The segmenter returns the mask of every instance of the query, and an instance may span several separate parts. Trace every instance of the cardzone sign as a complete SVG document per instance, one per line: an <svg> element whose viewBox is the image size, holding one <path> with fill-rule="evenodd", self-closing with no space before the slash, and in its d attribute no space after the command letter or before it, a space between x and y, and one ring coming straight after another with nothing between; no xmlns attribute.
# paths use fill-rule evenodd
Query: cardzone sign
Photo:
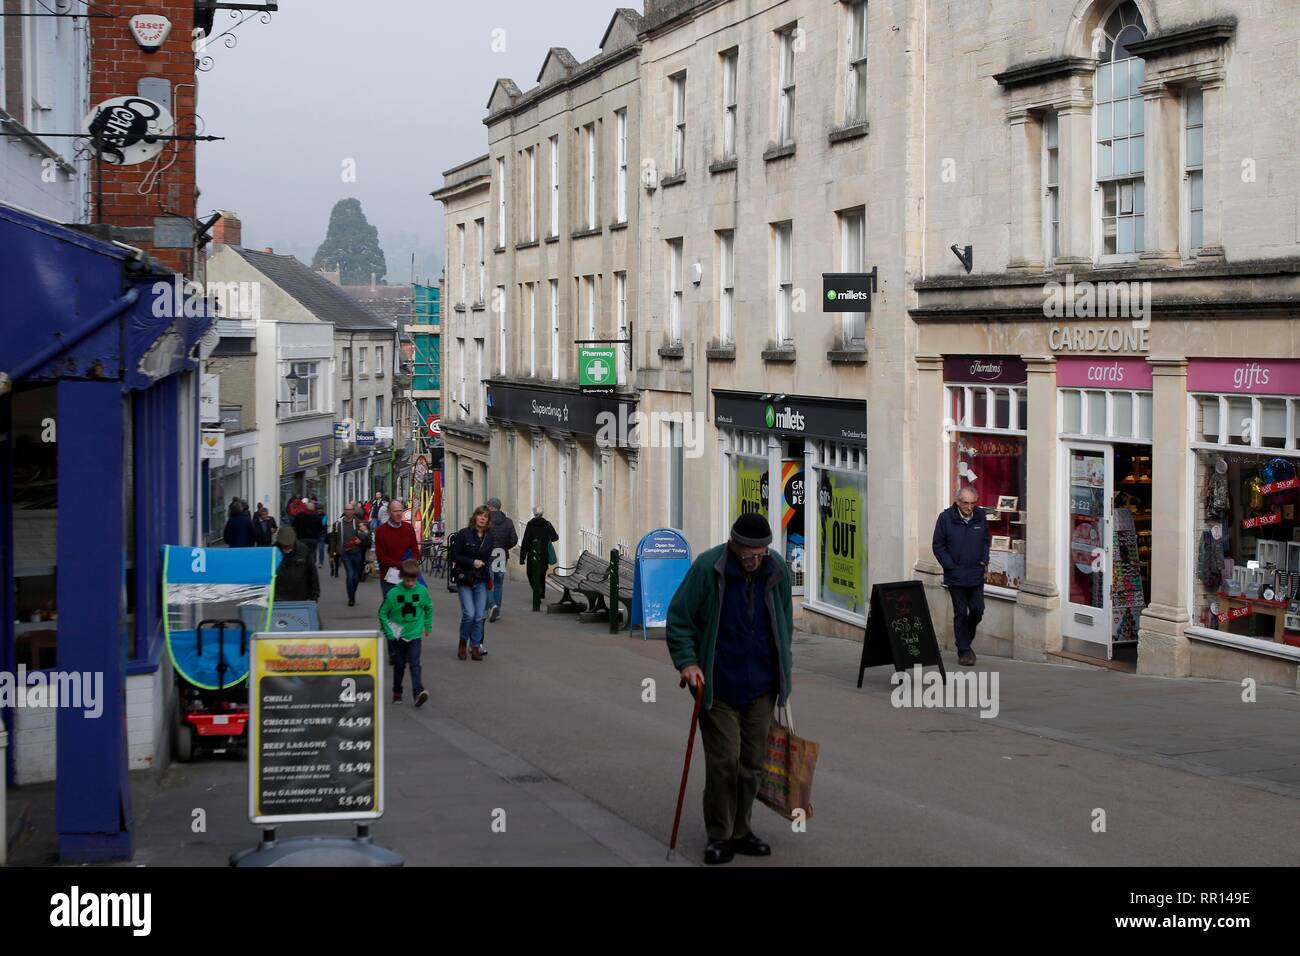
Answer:
<svg viewBox="0 0 1300 956"><path fill-rule="evenodd" d="M169 35L171 28L171 22L167 17L153 14L137 14L129 18L129 28L136 42L145 50L154 51L161 47Z"/></svg>

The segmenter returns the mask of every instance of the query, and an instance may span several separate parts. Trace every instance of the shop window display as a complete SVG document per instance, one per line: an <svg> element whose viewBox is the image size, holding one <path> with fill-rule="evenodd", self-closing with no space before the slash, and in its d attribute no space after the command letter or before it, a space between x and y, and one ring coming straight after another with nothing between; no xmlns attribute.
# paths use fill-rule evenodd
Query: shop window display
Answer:
<svg viewBox="0 0 1300 956"><path fill-rule="evenodd" d="M986 584L999 587L1018 588L1023 580L1025 563L1025 537L1026 439L1020 436L959 433L953 435L952 477L953 499L964 488L973 488L978 494L977 504L985 510L992 538L989 565L986 571Z"/></svg>
<svg viewBox="0 0 1300 956"><path fill-rule="evenodd" d="M1200 626L1243 636L1300 646L1300 525L1297 521L1297 506L1300 502L1300 475L1295 458L1232 451L1197 451L1198 521L1196 540L1196 619Z"/></svg>
<svg viewBox="0 0 1300 956"><path fill-rule="evenodd" d="M1019 588L1025 574L1026 454L1027 393L1022 384L953 383L946 386L950 449L949 484L953 500L961 489L971 487L978 495L977 504L985 510L992 538L986 578L987 585L1013 589ZM946 361L945 375L952 382L951 374L1007 374L1015 382L1023 382L1023 366L1012 370L1015 360L995 358L955 358Z"/></svg>
<svg viewBox="0 0 1300 956"><path fill-rule="evenodd" d="M1112 645L1137 644L1141 613L1149 603L1151 591L1152 519L1152 473L1149 449L1138 446L1116 446L1114 452L1115 477L1114 481L1111 579Z"/></svg>

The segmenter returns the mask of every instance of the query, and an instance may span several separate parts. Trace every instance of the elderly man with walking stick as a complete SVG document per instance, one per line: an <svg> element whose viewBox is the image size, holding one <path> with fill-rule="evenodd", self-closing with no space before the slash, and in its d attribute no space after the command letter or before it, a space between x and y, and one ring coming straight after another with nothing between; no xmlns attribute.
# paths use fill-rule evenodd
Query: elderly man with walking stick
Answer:
<svg viewBox="0 0 1300 956"><path fill-rule="evenodd" d="M754 834L750 825L751 810L757 794L771 720L776 706L790 698L793 624L791 577L783 559L768 548L773 536L767 520L760 513L742 514L732 527L729 541L704 552L696 559L671 601L667 615L666 636L670 657L694 696L701 695L699 722L707 769L703 805L708 842L704 857L706 864L730 863L735 854L770 856L771 848Z"/></svg>

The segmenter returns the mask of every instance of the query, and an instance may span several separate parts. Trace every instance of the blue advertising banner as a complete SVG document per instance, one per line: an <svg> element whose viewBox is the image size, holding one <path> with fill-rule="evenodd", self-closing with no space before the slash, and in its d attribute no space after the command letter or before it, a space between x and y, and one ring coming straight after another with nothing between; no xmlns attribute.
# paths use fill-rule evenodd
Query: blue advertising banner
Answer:
<svg viewBox="0 0 1300 956"><path fill-rule="evenodd" d="M643 640L647 639L647 629L665 627L669 603L689 569L692 560L689 545L679 531L661 527L650 532L641 539L636 549L631 613L629 625L630 630L639 624L642 628Z"/></svg>

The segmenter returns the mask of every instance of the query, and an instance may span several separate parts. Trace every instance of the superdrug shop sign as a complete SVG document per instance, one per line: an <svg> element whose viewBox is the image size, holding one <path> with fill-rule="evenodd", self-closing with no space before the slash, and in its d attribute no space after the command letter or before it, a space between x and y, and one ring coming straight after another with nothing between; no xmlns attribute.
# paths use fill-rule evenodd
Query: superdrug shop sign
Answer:
<svg viewBox="0 0 1300 956"><path fill-rule="evenodd" d="M489 418L538 427L545 427L580 435L597 435L602 422L610 420L602 417L602 413L613 415L613 421L625 420L636 408L634 403L599 394L584 394L571 391L529 388L491 381L487 386L487 414ZM625 409L620 419L620 405Z"/></svg>

